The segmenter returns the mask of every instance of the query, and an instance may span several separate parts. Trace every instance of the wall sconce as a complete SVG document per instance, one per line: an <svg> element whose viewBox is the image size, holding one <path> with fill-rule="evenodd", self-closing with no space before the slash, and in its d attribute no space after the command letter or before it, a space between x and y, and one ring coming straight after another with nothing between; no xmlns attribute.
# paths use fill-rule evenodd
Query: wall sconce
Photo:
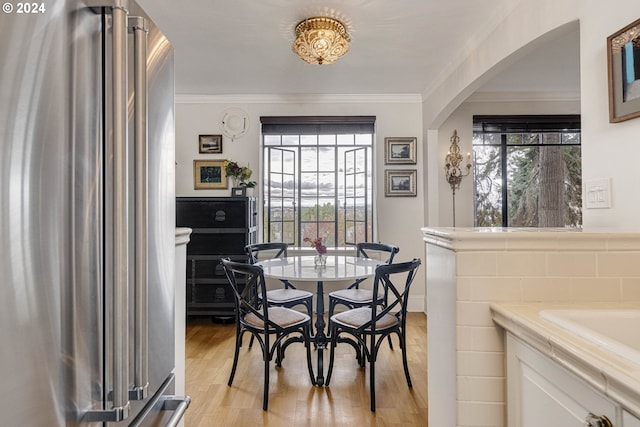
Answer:
<svg viewBox="0 0 640 427"><path fill-rule="evenodd" d="M471 161L471 154L467 152L467 158L466 171L464 174L460 166L460 165L464 157L460 154L460 148L458 144L460 139L457 134L457 130L454 130L451 139L450 137L451 144L445 160L445 168L446 180L451 186L453 197L453 227L455 227L455 191L460 188L462 178L469 175L472 166Z"/></svg>

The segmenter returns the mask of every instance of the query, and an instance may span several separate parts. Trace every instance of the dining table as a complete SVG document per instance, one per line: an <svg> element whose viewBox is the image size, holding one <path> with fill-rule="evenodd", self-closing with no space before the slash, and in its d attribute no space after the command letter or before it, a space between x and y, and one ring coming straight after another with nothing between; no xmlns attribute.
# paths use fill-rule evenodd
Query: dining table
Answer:
<svg viewBox="0 0 640 427"><path fill-rule="evenodd" d="M303 256L293 256L263 260L255 263L263 268L263 273L266 278L291 281L303 287L305 283L316 282L316 314L315 331L312 335L312 340L317 350L317 362L316 385L320 386L324 385L323 349L327 347L330 340L329 333L325 332L324 283L331 282L346 281L348 286L355 280L374 276L376 268L384 261L367 258L344 255L325 255L326 263L320 267L316 265L315 256L301 255Z"/></svg>

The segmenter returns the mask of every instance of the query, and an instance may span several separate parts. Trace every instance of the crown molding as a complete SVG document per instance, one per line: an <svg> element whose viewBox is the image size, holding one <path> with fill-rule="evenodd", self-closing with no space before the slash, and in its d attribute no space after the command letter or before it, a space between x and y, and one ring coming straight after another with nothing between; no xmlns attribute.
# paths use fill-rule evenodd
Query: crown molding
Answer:
<svg viewBox="0 0 640 427"><path fill-rule="evenodd" d="M175 97L175 103L206 104L267 104L290 103L318 104L327 103L335 104L341 103L422 103L422 96L419 94L330 94L280 95L275 94L269 95L199 95L177 94Z"/></svg>
<svg viewBox="0 0 640 427"><path fill-rule="evenodd" d="M506 92L476 92L469 96L465 102L533 102L537 101L554 102L580 101L580 92L515 92L517 91L510 92L504 91Z"/></svg>

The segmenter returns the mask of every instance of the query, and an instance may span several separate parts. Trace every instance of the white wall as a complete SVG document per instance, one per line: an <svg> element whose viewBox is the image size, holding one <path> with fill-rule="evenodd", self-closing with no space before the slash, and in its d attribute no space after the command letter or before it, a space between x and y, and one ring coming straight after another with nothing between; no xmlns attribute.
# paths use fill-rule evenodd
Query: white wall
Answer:
<svg viewBox="0 0 640 427"><path fill-rule="evenodd" d="M231 190L193 190L193 159L228 159L237 161L243 165L249 164L254 171L253 180L261 184L260 116L314 115L376 115L375 163L376 171L375 189L377 202L377 218L378 240L400 246L400 252L395 260L404 261L416 257L424 259L424 249L420 229L423 225L424 181L422 154L422 132L421 105L419 96L392 96L328 97L320 100L296 98L282 100L275 97L262 97L244 98L242 103L233 103L229 97L177 97L176 116L176 196L228 196ZM246 135L233 141L223 136L223 154L198 154L198 134L220 134L219 121L222 112L229 107L241 108L249 114L250 126ZM418 165L384 166L384 137L417 137ZM417 169L417 197L384 197L384 169ZM412 289L411 307L411 311L424 311L424 271L421 271ZM254 195L261 196L257 190Z"/></svg>
<svg viewBox="0 0 640 427"><path fill-rule="evenodd" d="M608 120L608 87L606 45L607 37L640 17L640 3L636 0L617 0L604 2L596 0L585 0L581 17L581 78L583 182L593 179L611 178L612 204L611 209L584 209L583 214L585 227L594 229L605 228L632 230L640 230L640 174L638 174L638 160L640 156L640 118L612 125Z"/></svg>
<svg viewBox="0 0 640 427"><path fill-rule="evenodd" d="M483 40L477 40L475 45L469 47L466 58L446 72L439 83L428 88L424 94L423 115L426 129L437 129L460 104L485 83L489 81L510 65L516 62L525 55L543 45L550 39L557 37L561 33L572 30L578 18L582 0L521 0L507 18L501 23Z"/></svg>

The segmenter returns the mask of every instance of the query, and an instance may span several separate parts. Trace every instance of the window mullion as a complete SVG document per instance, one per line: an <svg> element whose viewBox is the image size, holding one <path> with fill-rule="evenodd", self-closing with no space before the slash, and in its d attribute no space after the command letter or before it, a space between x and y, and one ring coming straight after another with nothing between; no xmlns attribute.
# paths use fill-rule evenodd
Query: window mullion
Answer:
<svg viewBox="0 0 640 427"><path fill-rule="evenodd" d="M502 133L501 136L501 166L502 198L502 227L508 227L508 187L507 154L507 141L508 137L506 133Z"/></svg>

